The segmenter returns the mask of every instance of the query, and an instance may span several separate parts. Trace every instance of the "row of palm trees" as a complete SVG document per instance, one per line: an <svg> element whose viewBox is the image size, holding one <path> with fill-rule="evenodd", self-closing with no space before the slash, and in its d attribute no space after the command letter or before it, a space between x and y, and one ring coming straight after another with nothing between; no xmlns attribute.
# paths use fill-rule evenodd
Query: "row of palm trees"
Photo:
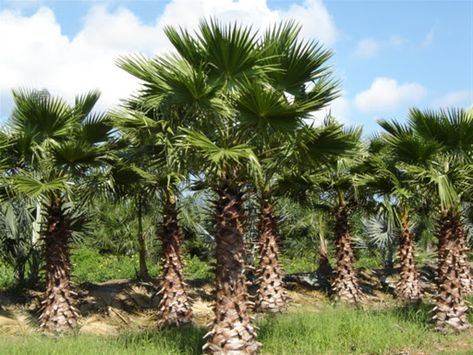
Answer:
<svg viewBox="0 0 473 355"><path fill-rule="evenodd" d="M1 197L8 199L25 199L37 204L36 223L40 225L46 270L46 287L41 314L41 327L53 333L75 328L78 316L71 287L70 240L83 224L85 206L96 193L134 199L139 212L150 194L159 194L163 206L160 232L163 248L159 316L159 327L180 325L192 321L192 304L184 278L181 252L182 234L179 224L179 197L186 182L194 189L208 189L212 195L216 264L214 318L204 346L206 353L258 353L260 348L250 316L250 308L262 312L282 312L287 306L280 258L278 223L275 211L279 197L288 196L308 203L328 205L335 221L336 266L330 283L334 298L355 303L362 300L355 267L349 215L362 204L387 206L401 228L399 256L402 271L396 294L403 300L414 301L422 297L415 264L411 214L426 204L438 206L438 290L435 302L435 320L438 328L465 329L468 324L463 296L472 290L461 210L472 197L473 113L460 110L434 112L412 110L407 123L380 121L384 132L367 143L361 140L361 129L346 129L330 117L319 127L309 126L304 122L339 95L339 83L333 79L328 61L332 53L314 42L300 39L300 26L290 21L281 23L262 33L234 24L224 25L212 20L202 22L195 33L167 26L164 31L175 49L173 53L152 58L139 55L122 57L117 62L118 66L142 81L142 87L118 109L103 115L92 112L100 94L93 92L77 97L73 105L44 91L13 91L15 107L8 125L0 134L2 157ZM254 306L248 299L245 258L245 198L256 193L260 209L258 229L259 257L256 300ZM140 249L140 276L147 277L145 253Z"/></svg>

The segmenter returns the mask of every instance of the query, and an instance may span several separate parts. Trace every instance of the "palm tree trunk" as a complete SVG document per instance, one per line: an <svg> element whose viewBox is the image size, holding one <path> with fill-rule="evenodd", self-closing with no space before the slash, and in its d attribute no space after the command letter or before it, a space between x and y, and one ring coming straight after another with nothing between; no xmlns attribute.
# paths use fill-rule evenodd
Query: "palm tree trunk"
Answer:
<svg viewBox="0 0 473 355"><path fill-rule="evenodd" d="M460 277L462 286L462 290L464 294L473 294L473 282L471 274L470 266L468 260L468 253L469 249L466 245L466 235L464 227L462 222L460 220L457 230L456 235L457 247L459 251L459 263Z"/></svg>
<svg viewBox="0 0 473 355"><path fill-rule="evenodd" d="M52 200L47 210L47 219L44 232L46 271L46 290L42 304L42 309L40 319L41 327L47 331L57 333L71 330L77 326L78 311L73 307L74 299L70 281L71 273L70 250L69 246L71 235L67 223L67 217L64 213L63 204L61 198L57 198Z"/></svg>
<svg viewBox="0 0 473 355"><path fill-rule="evenodd" d="M285 293L283 285L283 280L282 269L279 260L278 232L277 223L273 214L273 206L268 196L263 196L261 204L261 211L259 225L259 254L258 285L257 298L255 310L259 312L281 312L285 310L287 306Z"/></svg>
<svg viewBox="0 0 473 355"><path fill-rule="evenodd" d="M146 262L146 258L147 254L146 245L143 232L142 217L143 219L143 209L141 191L138 196L137 206L138 208L138 233L137 237L139 253L139 271L138 278L142 280L146 280L150 278Z"/></svg>
<svg viewBox="0 0 473 355"><path fill-rule="evenodd" d="M176 201L176 196L170 191L166 191L166 199L163 211L162 239L163 247L162 271L161 288L160 292L162 296L159 306L158 317L158 327L177 326L191 322L192 317L192 304L187 292L183 276L183 268L181 254L182 235L178 223Z"/></svg>
<svg viewBox="0 0 473 355"><path fill-rule="evenodd" d="M439 242L438 251L438 290L435 302L436 304L434 309L435 315L433 318L436 323L436 328L439 330L453 329L458 331L469 327L469 323L467 317L467 312L468 308L465 304L463 297L462 287L458 265L460 256L457 239L457 230L460 222L458 214L448 210L441 213L439 224L438 238Z"/></svg>
<svg viewBox="0 0 473 355"><path fill-rule="evenodd" d="M346 205L341 202L336 211L335 235L336 253L336 265L334 277L332 284L332 290L336 299L347 302L355 303L361 300L361 292L358 286L358 282L356 272L354 266L354 256L351 237L351 233L348 220L348 214Z"/></svg>
<svg viewBox="0 0 473 355"><path fill-rule="evenodd" d="M409 222L409 217L408 213L404 213L401 217L401 227L402 229L400 237L399 253L400 263L400 278L396 288L396 293L399 298L406 301L418 301L421 297L421 293L415 262L414 245L413 241L414 235L410 229Z"/></svg>
<svg viewBox="0 0 473 355"><path fill-rule="evenodd" d="M238 186L231 179L224 179L217 190L218 198L216 202L216 257L217 261L215 301L214 310L215 317L210 331L205 337L207 341L203 348L204 352L210 354L258 354L261 345L256 341L256 334L251 324L248 312L249 302L245 275L244 254L244 232L241 220L242 208L242 195Z"/></svg>

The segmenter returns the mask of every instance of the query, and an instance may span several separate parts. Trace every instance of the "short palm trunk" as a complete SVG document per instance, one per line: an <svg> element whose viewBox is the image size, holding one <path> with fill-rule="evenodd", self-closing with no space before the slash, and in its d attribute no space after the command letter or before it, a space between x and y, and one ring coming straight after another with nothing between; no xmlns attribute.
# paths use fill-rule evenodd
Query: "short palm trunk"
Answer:
<svg viewBox="0 0 473 355"><path fill-rule="evenodd" d="M257 300L256 300L255 310L259 312L281 312L285 310L287 306L285 293L283 285L282 270L279 260L280 251L279 253L277 223L273 214L273 206L268 198L263 198L260 217L259 228L259 260Z"/></svg>
<svg viewBox="0 0 473 355"><path fill-rule="evenodd" d="M259 353L260 345L256 339L256 334L250 322L248 311L249 305L245 274L244 253L244 237L243 226L241 221L242 197L238 186L231 181L225 179L217 191L218 197L216 204L216 257L217 261L216 272L216 286L214 312L215 316L210 331L206 336L207 341L203 348L204 352L210 354L255 354Z"/></svg>
<svg viewBox="0 0 473 355"><path fill-rule="evenodd" d="M348 213L346 205L340 205L336 211L335 235L336 251L336 266L332 286L332 291L335 298L341 301L352 303L358 303L361 299L361 292L359 288L356 272L354 266L354 257L351 234L348 218Z"/></svg>
<svg viewBox="0 0 473 355"><path fill-rule="evenodd" d="M77 325L78 311L73 307L74 299L70 281L71 273L70 250L69 244L71 240L71 234L67 224L68 220L65 214L63 204L61 199L58 198L51 201L47 209L47 220L43 231L45 247L44 251L44 255L46 263L46 291L42 303L42 307L40 319L41 328L49 332L56 333L60 333L74 329Z"/></svg>
<svg viewBox="0 0 473 355"><path fill-rule="evenodd" d="M414 244L414 235L410 229L408 216L404 215L401 221L402 225L402 229L400 237L399 251L400 267L400 279L396 286L396 293L397 297L405 301L412 302L419 300L421 297L421 292L415 263Z"/></svg>
<svg viewBox="0 0 473 355"><path fill-rule="evenodd" d="M467 317L468 308L463 299L463 293L460 275L459 261L461 254L458 248L457 233L460 221L458 214L450 210L441 212L439 224L438 237L439 241L438 254L438 291L435 299L434 318L436 325L436 329L443 331L450 329L458 331L468 328L470 326Z"/></svg>
<svg viewBox="0 0 473 355"><path fill-rule="evenodd" d="M160 292L162 297L159 305L158 318L158 327L177 326L191 322L192 317L192 304L187 292L187 286L184 281L183 276L183 270L181 255L181 246L182 238L181 231L178 225L176 202L174 197L168 195L164 210L162 232L163 252L163 258L161 286Z"/></svg>

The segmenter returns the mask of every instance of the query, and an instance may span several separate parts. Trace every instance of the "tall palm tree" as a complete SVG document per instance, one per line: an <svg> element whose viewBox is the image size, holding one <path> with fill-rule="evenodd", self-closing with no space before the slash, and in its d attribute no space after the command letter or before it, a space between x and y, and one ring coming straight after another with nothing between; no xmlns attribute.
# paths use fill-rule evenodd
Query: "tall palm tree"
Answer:
<svg viewBox="0 0 473 355"><path fill-rule="evenodd" d="M182 232L178 222L178 199L179 186L184 179L182 162L183 158L176 149L176 137L175 130L179 121L168 118L166 114L172 115L171 111L167 111L163 106L158 109L145 109L148 97L159 92L157 88L152 91L148 88L149 92L143 91L140 97L130 101L126 110L114 114L114 121L127 145L127 158L129 162L134 164L133 169L140 172L143 184L140 188L140 192L146 191L155 192L161 197L163 219L158 231L162 241L162 271L160 289L161 298L158 310L158 327L177 326L190 322L192 318L192 303L187 290L187 286L184 280L182 258L181 254ZM133 62L129 63L122 62L122 66L132 74L143 76ZM152 76L148 76L148 82L152 83ZM137 107L142 103L141 112Z"/></svg>
<svg viewBox="0 0 473 355"><path fill-rule="evenodd" d="M293 143L299 145L295 150L296 154L295 159L299 162L298 167L289 171L289 175L284 178L287 192L301 199L313 200L314 207L330 210L335 221L334 230L334 235L336 247L336 258L337 262L332 280L332 291L337 299L350 302L358 302L361 297L356 274L354 268L354 255L352 245L351 230L348 217L351 210L356 201L355 186L352 170L358 163L359 156L362 152L360 129L345 129L332 118L328 117L325 121L324 126L302 130Z"/></svg>
<svg viewBox="0 0 473 355"><path fill-rule="evenodd" d="M400 147L392 149L379 138L374 138L371 143L371 156L367 159L365 163L367 171L357 178L357 182L360 186L368 189L373 196L384 197L382 205L386 207L384 209L400 230L399 241L400 279L396 287L396 293L399 298L406 301L417 301L421 296L421 291L415 263L414 242L414 235L410 221L412 210L414 206L414 202L419 199L419 194L416 188L407 174L396 166L399 159L396 154ZM421 157L420 155L416 156L420 149L413 150L411 146L411 159L418 161ZM396 144L404 144L404 142L396 142ZM390 203L392 200L396 201L394 204Z"/></svg>
<svg viewBox="0 0 473 355"><path fill-rule="evenodd" d="M260 171L258 160L249 146L242 144L235 144L228 135L228 140L226 145L219 146L203 134L195 131L187 131L185 138L185 143L206 166L205 173L207 183L215 194L214 207L216 252L217 266L216 266L214 318L212 328L206 336L207 340L204 351L212 354L217 353L237 352L255 354L259 352L260 345L256 340L256 334L251 324L248 312L249 302L246 283L244 258L245 254L244 237L244 226L242 221L243 209L242 205L243 201L245 181L250 179L244 176L248 174L256 178Z"/></svg>
<svg viewBox="0 0 473 355"><path fill-rule="evenodd" d="M400 160L400 168L410 174L423 190L425 195L431 197L434 203L438 203L438 273L437 277L438 289L435 299L434 318L437 329L443 329L452 328L456 330L461 330L470 326L467 317L468 308L463 299L464 289L462 283L462 270L463 254L461 219L462 193L468 186L468 182L471 175L471 165L463 164L463 160L451 152L445 149L440 140L426 139L428 136L425 132L428 126L435 127L439 122L448 123L455 123L458 118L442 111L436 114L413 109L410 113L408 124L402 125L398 123L382 121L381 124L388 133L387 143L397 150ZM420 164L418 160L412 160L412 152L416 148L423 157ZM452 134L458 136L462 131L444 129L443 135Z"/></svg>
<svg viewBox="0 0 473 355"><path fill-rule="evenodd" d="M274 198L273 190L281 167L293 162L291 151L297 129L302 127L304 118L310 117L310 113L324 107L338 95L338 84L331 79L331 73L326 63L331 57L331 51L325 50L314 41L304 41L299 38L300 28L294 21L288 21L276 25L264 33L260 49L266 57L263 61L274 68L266 74L275 91L271 92L257 86L250 87L251 91L244 91L238 100L245 129L249 129L255 133L251 142L262 165L263 178L257 188L260 196L259 247L258 288L255 309L261 311L280 312L286 308L286 298L284 293L282 268L279 261L278 224L274 214ZM281 93L289 97L293 96L293 100L281 100Z"/></svg>
<svg viewBox="0 0 473 355"><path fill-rule="evenodd" d="M456 165L469 165L473 164L473 110L468 111L461 109L440 110L439 112L427 111L423 111L412 109L410 116L410 121L414 130L425 140L437 142L440 151L452 157ZM473 293L473 281L468 260L468 251L463 223L460 219L460 224L458 228L458 234L456 238L458 244L460 276L464 293L468 294ZM462 191L462 201L466 201L466 191Z"/></svg>
<svg viewBox="0 0 473 355"><path fill-rule="evenodd" d="M104 163L109 150L107 142L111 129L105 115L92 113L93 108L99 98L99 93L94 91L77 97L73 106L68 105L63 99L53 97L46 92L20 90L13 92L15 106L11 118L9 126L5 133L11 146L15 150L17 159L14 165L9 166L8 172L5 177L7 188L13 193L41 203L44 215L41 230L44 246L44 258L46 266L46 291L43 299L40 319L42 328L51 332L62 332L76 327L78 314L74 306L74 294L71 288L71 279L70 244L73 233L83 224L83 214L80 209L89 194L84 186L91 180L93 168Z"/></svg>

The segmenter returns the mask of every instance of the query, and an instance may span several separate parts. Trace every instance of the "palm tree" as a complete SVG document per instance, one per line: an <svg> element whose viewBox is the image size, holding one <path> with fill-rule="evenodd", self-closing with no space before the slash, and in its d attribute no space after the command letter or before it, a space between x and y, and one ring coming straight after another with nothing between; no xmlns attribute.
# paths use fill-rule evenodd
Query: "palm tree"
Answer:
<svg viewBox="0 0 473 355"><path fill-rule="evenodd" d="M291 150L296 130L303 126L303 119L310 117L310 113L324 107L338 95L338 84L331 79L331 73L326 63L331 57L331 51L325 50L315 42L306 42L299 39L300 27L291 21L278 24L271 28L263 35L261 49L266 57L264 62L276 69L267 73L268 80L275 90L269 91L256 85L248 86L242 93L238 101L245 129L249 129L255 133L251 142L262 165L263 178L257 188L260 196L259 247L258 288L255 309L259 311L280 312L286 308L286 298L284 293L282 268L279 261L278 224L274 214L273 190L281 167L293 162ZM282 95L293 96L293 100L282 100Z"/></svg>
<svg viewBox="0 0 473 355"><path fill-rule="evenodd" d="M439 112L423 111L413 109L410 116L413 129L425 140L437 142L441 152L453 157L455 164L465 165L471 165L473 162L473 110L468 111L461 109L440 110ZM468 249L466 244L464 227L461 220L458 229L458 234L456 238L458 244L460 276L464 293L468 294L473 293L473 281L468 260ZM461 193L466 197L466 190ZM463 197L461 201L467 201Z"/></svg>
<svg viewBox="0 0 473 355"><path fill-rule="evenodd" d="M46 265L46 291L43 299L40 319L42 328L51 332L62 332L76 327L78 314L74 306L74 294L71 288L71 279L70 244L73 234L81 228L84 218L80 209L87 197L84 187L93 175L91 169L104 163L109 147L106 143L111 129L104 114L92 114L92 110L99 97L99 92L93 92L77 97L73 106L69 106L63 99L53 97L46 92L21 90L13 92L15 106L12 115L9 128L4 132L17 157L16 164L9 167L4 181L11 192L32 200L41 202L44 215L41 230L44 246L44 258Z"/></svg>
<svg viewBox="0 0 473 355"><path fill-rule="evenodd" d="M175 147L177 123L170 118L165 117L165 113L172 114L163 107L159 109L148 109L144 112L138 110L138 104L145 106L149 97L159 92L158 88L149 92L143 91L140 97L132 100L128 103L127 110L115 113L115 123L127 147L126 159L129 163L133 163L133 169L141 174L143 184L138 192L142 193L147 190L151 193L156 192L161 196L163 219L159 231L162 241L162 272L160 290L161 298L158 310L158 327L177 326L190 322L192 318L192 303L188 293L183 273L183 265L181 253L182 233L178 221L178 208L177 201L179 186L184 179L182 172L183 168L183 158ZM132 74L143 77L135 63L122 62L122 67ZM153 77L148 75L148 82L152 83ZM143 197L140 193L139 200L142 205Z"/></svg>
<svg viewBox="0 0 473 355"><path fill-rule="evenodd" d="M381 125L388 133L387 143L397 150L397 154L401 160L400 168L412 176L426 196L430 196L434 203L438 204L439 215L437 236L438 240L438 273L437 277L438 289L435 300L434 317L437 329L443 330L449 328L460 330L470 327L467 317L468 308L463 301L462 269L463 255L461 215L462 193L468 186L468 182L471 175L471 165L462 163L463 159L444 148L440 140L426 139L428 135L424 132L433 127L440 128L439 123L449 124L456 124L462 122L462 118L457 116L455 111L435 113L429 112L422 112L413 108L410 113L408 125L402 125L398 123L381 121ZM458 139L462 131L457 126L457 131L446 129L442 132L444 136L451 134ZM411 158L414 149L424 158L420 162Z"/></svg>
<svg viewBox="0 0 473 355"><path fill-rule="evenodd" d="M352 170L356 165L361 153L361 129L345 129L332 118L328 117L322 127L303 129L293 142L299 146L295 150L296 154L295 158L299 166L289 172L288 176L284 177L284 185L290 185L284 189L291 195L295 195L299 200L308 199L313 201L314 208L331 211L335 218L334 233L336 248L336 265L332 282L332 290L336 298L350 302L358 302L361 296L354 267L354 258L351 233L348 215L356 201L355 187Z"/></svg>
<svg viewBox="0 0 473 355"><path fill-rule="evenodd" d="M371 141L371 156L365 163L367 171L358 178L357 182L360 186L368 189L370 194L374 196L383 197L383 202L381 203L389 218L400 229L399 239L400 279L396 287L396 293L399 298L406 301L417 301L422 296L415 264L414 241L414 234L410 223L410 219L414 202L419 199L419 194L416 190L416 186L404 172L395 165L399 159L396 154L400 147L391 148L380 139L376 138ZM419 157L414 155L420 151L411 149L411 159L419 161ZM399 141L395 144L405 144ZM397 202L392 203L393 200Z"/></svg>

